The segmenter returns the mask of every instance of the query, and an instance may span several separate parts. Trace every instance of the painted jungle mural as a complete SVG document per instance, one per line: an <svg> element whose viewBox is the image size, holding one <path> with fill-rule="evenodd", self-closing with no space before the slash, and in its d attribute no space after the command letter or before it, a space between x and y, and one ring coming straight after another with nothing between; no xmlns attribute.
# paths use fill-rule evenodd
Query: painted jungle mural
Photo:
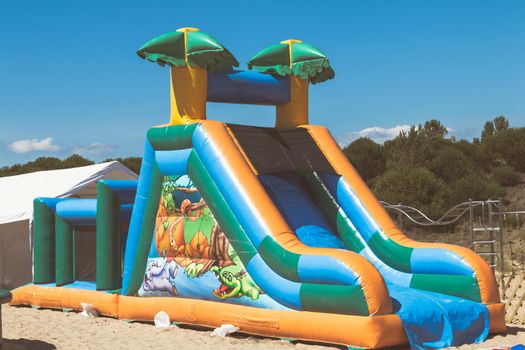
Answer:
<svg viewBox="0 0 525 350"><path fill-rule="evenodd" d="M143 284L139 292L140 296L176 296L228 302L263 307L281 308L260 289L251 278L231 245L189 177L185 175L176 177L164 177L161 196L152 243Z"/></svg>

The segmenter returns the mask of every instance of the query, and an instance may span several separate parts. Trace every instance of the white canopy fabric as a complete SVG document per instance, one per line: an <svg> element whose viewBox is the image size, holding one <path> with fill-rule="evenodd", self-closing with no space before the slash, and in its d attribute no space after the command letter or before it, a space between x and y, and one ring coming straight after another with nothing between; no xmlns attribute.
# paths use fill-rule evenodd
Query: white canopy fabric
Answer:
<svg viewBox="0 0 525 350"><path fill-rule="evenodd" d="M32 219L33 209L33 200L38 197L50 197L54 198L67 197L95 197L97 181L103 178L114 179L137 179L138 176L118 161L104 163L68 169L43 171L6 177L0 177L0 225L11 222Z"/></svg>

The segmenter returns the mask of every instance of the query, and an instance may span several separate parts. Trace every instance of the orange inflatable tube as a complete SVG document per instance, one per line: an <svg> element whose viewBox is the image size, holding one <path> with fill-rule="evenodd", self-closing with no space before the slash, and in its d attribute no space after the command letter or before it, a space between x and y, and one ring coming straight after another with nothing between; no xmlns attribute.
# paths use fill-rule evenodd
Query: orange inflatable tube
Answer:
<svg viewBox="0 0 525 350"><path fill-rule="evenodd" d="M216 302L174 297L134 297L68 288L46 287L28 285L14 290L12 305L28 305L48 308L82 310L80 302L91 303L100 314L124 320L152 322L156 313L164 310L173 322L214 327L224 324L232 324L240 328L241 332L271 337L291 338L299 340L316 341L365 348L387 347L408 342L398 315L358 316L288 310L274 310Z"/></svg>
<svg viewBox="0 0 525 350"><path fill-rule="evenodd" d="M118 318L118 313L119 295L110 293L71 288L53 287L47 287L35 285L27 285L16 289L12 292L13 298L10 305L25 305L37 307L56 309L61 309L82 310L81 303L89 303L96 307L99 314L110 317Z"/></svg>

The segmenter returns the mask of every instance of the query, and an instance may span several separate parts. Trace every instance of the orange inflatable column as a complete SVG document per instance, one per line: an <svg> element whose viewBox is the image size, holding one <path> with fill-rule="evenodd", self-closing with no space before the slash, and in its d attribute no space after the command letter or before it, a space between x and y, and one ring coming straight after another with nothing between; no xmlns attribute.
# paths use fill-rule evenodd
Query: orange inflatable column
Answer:
<svg viewBox="0 0 525 350"><path fill-rule="evenodd" d="M290 101L285 104L276 106L276 128L287 128L296 127L300 125L308 125L308 92L309 84L308 80L304 80L297 76L290 76Z"/></svg>
<svg viewBox="0 0 525 350"><path fill-rule="evenodd" d="M170 104L171 108L170 117L170 125L187 124L200 120L206 119L207 78L207 71L199 67L171 67L170 74Z"/></svg>

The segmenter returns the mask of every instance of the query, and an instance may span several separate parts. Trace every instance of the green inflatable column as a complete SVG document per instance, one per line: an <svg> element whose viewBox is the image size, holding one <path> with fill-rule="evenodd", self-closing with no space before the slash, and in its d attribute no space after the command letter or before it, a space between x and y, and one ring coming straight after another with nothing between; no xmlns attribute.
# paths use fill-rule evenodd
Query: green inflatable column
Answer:
<svg viewBox="0 0 525 350"><path fill-rule="evenodd" d="M120 245L121 239L121 223L120 200L117 194L102 179L97 186L97 209L96 232L96 290L113 290L121 288L121 249Z"/></svg>
<svg viewBox="0 0 525 350"><path fill-rule="evenodd" d="M56 240L55 244L56 258L56 269L55 271L56 285L60 286L74 282L75 276L75 265L74 252L74 230L72 225L67 222L58 215L55 215L55 224Z"/></svg>
<svg viewBox="0 0 525 350"><path fill-rule="evenodd" d="M33 225L34 254L33 259L34 269L33 282L36 284L43 284L55 282L55 210L45 203L47 199L41 198L36 198L33 203L34 210Z"/></svg>

